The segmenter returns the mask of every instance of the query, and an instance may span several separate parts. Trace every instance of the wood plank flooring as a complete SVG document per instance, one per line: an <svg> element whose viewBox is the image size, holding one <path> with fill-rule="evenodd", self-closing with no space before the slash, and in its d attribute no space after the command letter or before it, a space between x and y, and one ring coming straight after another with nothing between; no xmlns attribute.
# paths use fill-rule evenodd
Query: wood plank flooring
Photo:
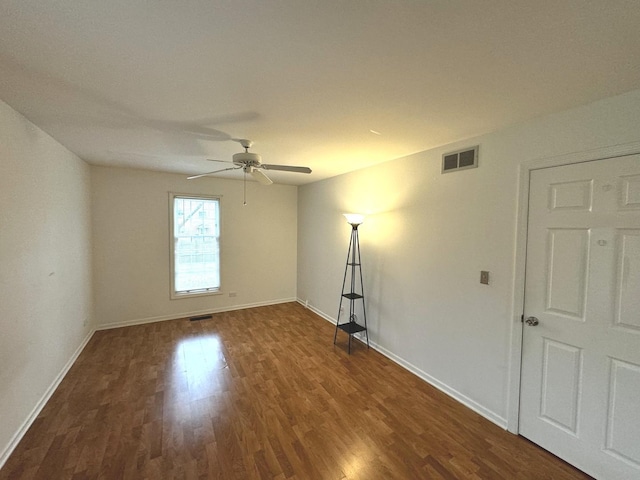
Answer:
<svg viewBox="0 0 640 480"><path fill-rule="evenodd" d="M334 326L295 303L215 314L212 319L193 322L183 319L97 332L0 472L0 479L349 479L582 479L591 478L522 438L507 433L374 351L355 341L351 357L346 352L346 334L339 333L340 346L332 346Z"/></svg>

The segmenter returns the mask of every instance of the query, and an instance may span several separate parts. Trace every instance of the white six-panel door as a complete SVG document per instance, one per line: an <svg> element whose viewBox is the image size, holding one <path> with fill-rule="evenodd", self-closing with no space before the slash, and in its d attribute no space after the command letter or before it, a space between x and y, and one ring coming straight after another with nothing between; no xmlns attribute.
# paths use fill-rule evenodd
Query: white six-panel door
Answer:
<svg viewBox="0 0 640 480"><path fill-rule="evenodd" d="M525 318L532 317L524 324L519 433L593 476L603 479L640 479L640 155L635 155L531 171L525 297Z"/></svg>

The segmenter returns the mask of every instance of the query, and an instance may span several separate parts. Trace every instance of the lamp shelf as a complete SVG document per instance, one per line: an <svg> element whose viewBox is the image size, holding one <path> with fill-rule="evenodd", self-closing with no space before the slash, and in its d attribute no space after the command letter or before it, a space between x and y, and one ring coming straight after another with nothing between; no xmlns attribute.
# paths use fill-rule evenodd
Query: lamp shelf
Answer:
<svg viewBox="0 0 640 480"><path fill-rule="evenodd" d="M367 330L365 329L367 328L355 322L349 322L347 323L337 325L339 329L351 335L357 333Z"/></svg>
<svg viewBox="0 0 640 480"><path fill-rule="evenodd" d="M346 298L350 300L354 300L364 298L363 295L358 294L353 292L349 293L344 293L343 292L342 297Z"/></svg>

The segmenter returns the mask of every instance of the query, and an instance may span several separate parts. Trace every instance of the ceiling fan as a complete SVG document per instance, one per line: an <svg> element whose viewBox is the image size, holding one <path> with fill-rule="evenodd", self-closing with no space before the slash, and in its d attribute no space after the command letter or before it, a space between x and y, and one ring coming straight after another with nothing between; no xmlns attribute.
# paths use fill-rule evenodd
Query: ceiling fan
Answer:
<svg viewBox="0 0 640 480"><path fill-rule="evenodd" d="M234 154L231 161L209 159L207 160L233 164L233 166L201 174L188 177L188 179L194 179L215 174L225 171L242 169L245 175L245 180L247 173L252 175L255 180L264 185L269 185L273 183L271 179L264 173L264 170L283 171L289 172L311 174L311 169L307 167L269 164L261 163L261 155L247 151L253 144L252 140L244 139L233 139L241 144L246 151Z"/></svg>
<svg viewBox="0 0 640 480"><path fill-rule="evenodd" d="M246 151L234 154L231 161L212 159L207 160L225 163L234 165L229 167L202 174L187 177L189 180L211 175L225 171L243 169L243 204L246 205L246 175L250 174L260 183L264 185L270 185L274 182L262 171L265 170L283 171L290 172L311 174L311 169L307 167L269 164L261 164L261 155L247 151L253 144L252 140L244 139L237 139L233 138L232 140L239 142Z"/></svg>

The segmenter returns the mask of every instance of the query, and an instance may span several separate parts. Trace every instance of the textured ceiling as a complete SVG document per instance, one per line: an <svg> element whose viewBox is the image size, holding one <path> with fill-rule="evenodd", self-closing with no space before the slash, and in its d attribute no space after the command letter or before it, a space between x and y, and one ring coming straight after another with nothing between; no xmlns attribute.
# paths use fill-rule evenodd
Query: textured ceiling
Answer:
<svg viewBox="0 0 640 480"><path fill-rule="evenodd" d="M640 88L640 9L638 1L398 0L277 0L178 1L122 0L0 0L0 97L89 163L195 174L218 167L205 158L228 159L242 148L229 138L250 138L266 163L310 166L312 175L268 172L277 183L303 184L501 128L517 122ZM235 172L222 175L240 179Z"/></svg>

